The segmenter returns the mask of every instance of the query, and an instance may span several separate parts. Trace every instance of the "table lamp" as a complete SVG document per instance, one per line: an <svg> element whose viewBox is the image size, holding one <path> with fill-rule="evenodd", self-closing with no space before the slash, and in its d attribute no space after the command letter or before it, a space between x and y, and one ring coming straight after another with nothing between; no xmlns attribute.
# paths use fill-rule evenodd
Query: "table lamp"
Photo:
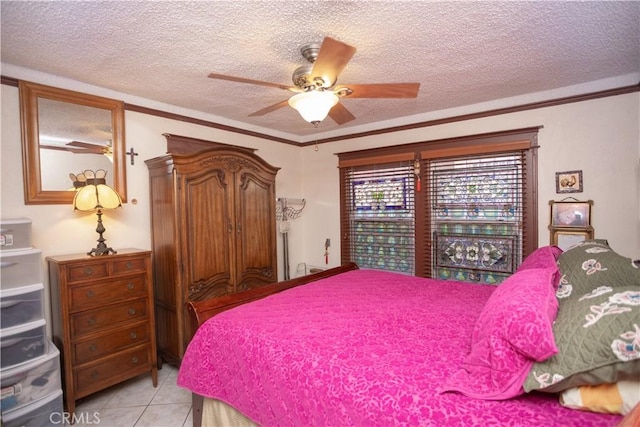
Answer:
<svg viewBox="0 0 640 427"><path fill-rule="evenodd" d="M84 174L87 178L86 185L79 188L75 195L73 202L74 210L85 212L90 211L96 211L98 218L96 232L99 234L98 245L86 254L93 256L99 256L111 254L115 254L117 252L106 245L103 234L106 230L103 225L102 220L102 211L105 209L114 209L122 206L122 202L120 197L117 192L106 184L105 178L106 172L102 170L97 170L95 174L91 171L85 171Z"/></svg>

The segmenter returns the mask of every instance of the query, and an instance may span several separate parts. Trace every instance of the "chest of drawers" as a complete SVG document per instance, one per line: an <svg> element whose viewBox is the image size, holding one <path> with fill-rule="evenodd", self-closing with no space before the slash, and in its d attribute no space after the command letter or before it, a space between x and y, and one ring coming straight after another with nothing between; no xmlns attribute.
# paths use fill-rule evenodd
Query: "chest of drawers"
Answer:
<svg viewBox="0 0 640 427"><path fill-rule="evenodd" d="M134 249L124 249L113 255L91 257L84 254L47 257L51 289L53 338L62 355L64 400L67 411L74 412L76 400L128 379L147 372L151 373L153 386L157 387L157 364L151 269L151 252Z"/></svg>

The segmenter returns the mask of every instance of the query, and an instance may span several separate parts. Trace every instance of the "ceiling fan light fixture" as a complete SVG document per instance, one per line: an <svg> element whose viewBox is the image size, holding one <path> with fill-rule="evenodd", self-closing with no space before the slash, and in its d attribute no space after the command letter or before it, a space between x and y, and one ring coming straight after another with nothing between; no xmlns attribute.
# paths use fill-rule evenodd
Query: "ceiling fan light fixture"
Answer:
<svg viewBox="0 0 640 427"><path fill-rule="evenodd" d="M324 120L332 107L336 105L339 100L338 96L330 91L323 91L314 90L306 92L300 93L293 96L288 100L289 105L300 113L303 119L312 124L316 124Z"/></svg>

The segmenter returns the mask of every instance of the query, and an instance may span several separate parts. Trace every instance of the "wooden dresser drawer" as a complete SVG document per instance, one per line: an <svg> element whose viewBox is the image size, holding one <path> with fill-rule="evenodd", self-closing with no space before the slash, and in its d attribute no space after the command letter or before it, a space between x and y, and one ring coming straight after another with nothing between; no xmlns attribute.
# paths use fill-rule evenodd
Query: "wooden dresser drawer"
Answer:
<svg viewBox="0 0 640 427"><path fill-rule="evenodd" d="M93 282L92 284L83 286L74 286L69 288L70 305L69 309L73 312L96 306L101 306L126 299L146 296L148 292L147 275L142 275L110 281Z"/></svg>
<svg viewBox="0 0 640 427"><path fill-rule="evenodd" d="M73 265L68 268L67 273L67 279L68 283L82 282L108 277L109 273L107 260L102 262L93 262L82 265Z"/></svg>
<svg viewBox="0 0 640 427"><path fill-rule="evenodd" d="M74 364L82 364L119 351L128 347L135 346L147 342L150 338L150 326L149 322L144 322L123 328L107 335L100 336L93 339L73 344L73 350Z"/></svg>
<svg viewBox="0 0 640 427"><path fill-rule="evenodd" d="M120 275L146 271L146 258L132 258L117 260L113 260L113 275Z"/></svg>
<svg viewBox="0 0 640 427"><path fill-rule="evenodd" d="M116 381L118 377L130 377L137 372L143 372L148 371L151 360L150 348L146 345L133 348L114 355L105 359L104 361L88 366L77 368L74 376L76 393L81 397L98 389L104 388L105 383L112 384Z"/></svg>
<svg viewBox="0 0 640 427"><path fill-rule="evenodd" d="M115 259L111 257L105 257L104 259L96 260L91 260L83 265L74 265L69 267L67 279L69 283L74 283L90 281L107 277L112 277L125 275L135 273L145 273L147 267L146 263L147 257L123 257Z"/></svg>
<svg viewBox="0 0 640 427"><path fill-rule="evenodd" d="M118 304L114 304L96 309L71 315L71 335L72 339L94 332L98 332L106 328L115 328L122 324L136 321L148 316L149 308L149 304L148 299L144 298Z"/></svg>

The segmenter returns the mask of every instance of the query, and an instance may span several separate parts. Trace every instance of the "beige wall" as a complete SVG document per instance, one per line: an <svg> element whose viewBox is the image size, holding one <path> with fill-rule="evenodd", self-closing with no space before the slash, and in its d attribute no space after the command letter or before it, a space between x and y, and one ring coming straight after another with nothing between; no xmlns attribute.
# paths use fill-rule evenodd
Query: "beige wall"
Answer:
<svg viewBox="0 0 640 427"><path fill-rule="evenodd" d="M109 245L117 249L127 247L150 248L150 225L147 169L144 160L164 154L167 145L162 133L171 133L254 148L268 162L280 168L277 178L277 195L281 197L306 198L307 205L301 218L292 222L289 236L291 275L295 276L297 263L306 262L312 265L324 265L324 244L326 237L331 239L329 266L339 265L339 204L337 158L334 153L382 146L536 126L543 126L539 133L539 245L548 244L548 200L561 200L563 196L555 194L555 171L583 170L585 192L571 195L583 200L594 199L592 221L597 238L607 238L615 250L629 257L640 258L640 94L636 93L474 120L320 145L317 152L312 146L303 148L200 126L133 112L125 112L127 150L132 147L139 153L134 166L127 163L128 202L122 209L105 212L103 218L106 229L105 237ZM1 172L0 217L5 218L26 217L32 219L33 245L43 250L43 256L85 252L96 246L96 215L75 213L69 205L25 205L23 193L18 91L15 87L1 85ZM283 278L281 236L278 239L279 277Z"/></svg>

